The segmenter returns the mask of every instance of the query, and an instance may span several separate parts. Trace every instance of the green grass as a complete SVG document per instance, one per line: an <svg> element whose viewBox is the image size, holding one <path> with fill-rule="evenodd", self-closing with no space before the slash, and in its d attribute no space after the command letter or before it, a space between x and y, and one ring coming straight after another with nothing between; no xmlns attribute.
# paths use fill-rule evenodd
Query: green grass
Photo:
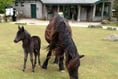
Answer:
<svg viewBox="0 0 118 79"><path fill-rule="evenodd" d="M118 77L118 42L116 41L109 41L103 40L103 38L110 34L117 34L118 32L118 31L114 31L99 29L82 28L76 27L74 27L72 28L73 32L73 38L80 54L85 54L85 57L81 59L81 65L79 71L79 79L117 79ZM41 69L40 67L36 66L35 73L32 73L31 70L31 66L29 58L27 64L26 72L22 72L23 58L23 50L21 44L21 42L17 44L16 45L13 41L15 37L17 30L17 25L13 24L5 23L1 23L0 26L0 79L69 79L67 72L66 70L64 73L62 73L58 71L58 67L57 65L53 65L52 63L54 59L54 55L49 62L48 69L46 70ZM25 27L31 34L32 35L36 35L40 36L42 42L41 47L42 45L41 52L41 62L42 64L46 56L47 52L44 48L46 45L47 47L47 43L44 38L44 32L46 27L45 26L41 26L30 25Z"/></svg>

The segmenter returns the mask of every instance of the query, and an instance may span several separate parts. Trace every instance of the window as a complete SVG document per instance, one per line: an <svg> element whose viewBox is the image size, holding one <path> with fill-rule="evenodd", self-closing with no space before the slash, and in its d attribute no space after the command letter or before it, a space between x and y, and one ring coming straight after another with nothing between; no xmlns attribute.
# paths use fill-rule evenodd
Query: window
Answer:
<svg viewBox="0 0 118 79"><path fill-rule="evenodd" d="M53 6L49 5L45 7L47 7L48 14L52 14L53 12L52 7Z"/></svg>
<svg viewBox="0 0 118 79"><path fill-rule="evenodd" d="M95 16L101 16L102 8L102 3L97 5L96 4L96 9Z"/></svg>
<svg viewBox="0 0 118 79"><path fill-rule="evenodd" d="M18 2L15 2L15 6L18 6Z"/></svg>
<svg viewBox="0 0 118 79"><path fill-rule="evenodd" d="M21 2L21 7L24 7L24 2Z"/></svg>
<svg viewBox="0 0 118 79"><path fill-rule="evenodd" d="M110 4L106 3L104 7L104 16L109 16L110 12Z"/></svg>

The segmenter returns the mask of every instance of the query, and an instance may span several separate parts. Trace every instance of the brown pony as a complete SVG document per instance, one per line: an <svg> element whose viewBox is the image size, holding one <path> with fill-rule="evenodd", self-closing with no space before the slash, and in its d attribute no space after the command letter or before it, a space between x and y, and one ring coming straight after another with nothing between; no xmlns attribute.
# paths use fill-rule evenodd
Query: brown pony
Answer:
<svg viewBox="0 0 118 79"><path fill-rule="evenodd" d="M85 55L82 55L80 56L76 46L72 38L71 33L65 21L61 16L57 15L54 21L55 21L54 25L56 26L53 28L54 32L53 32L51 40L48 47L49 51L46 59L42 67L42 68L46 69L48 64L48 60L50 59L52 51L55 50L56 52L56 56L60 57L59 58L59 67L61 71L64 67L63 66L64 53L65 55L65 64L68 71L68 72L70 79L78 79L78 71L80 64L80 58L84 56Z"/></svg>
<svg viewBox="0 0 118 79"><path fill-rule="evenodd" d="M52 36L55 32L56 28L56 24L58 23L58 18L57 20L58 15L57 15L53 17L50 21L47 27L46 28L45 33L45 37L46 41L50 44L50 43L52 40ZM57 52L58 52L57 49L57 48L52 50L55 52L55 57L56 55L54 62L56 65L58 62L59 59L59 70L62 71L64 70L63 62L64 56L62 56L60 57ZM47 69L48 61L49 60L52 53L48 53L47 56L47 58L44 63L42 67L42 68ZM71 36L72 36L72 33L71 28L68 22L68 20L67 20L63 18L62 18L64 21L69 31ZM61 19L60 18L60 20L61 20ZM47 63L47 64L46 65L46 63Z"/></svg>

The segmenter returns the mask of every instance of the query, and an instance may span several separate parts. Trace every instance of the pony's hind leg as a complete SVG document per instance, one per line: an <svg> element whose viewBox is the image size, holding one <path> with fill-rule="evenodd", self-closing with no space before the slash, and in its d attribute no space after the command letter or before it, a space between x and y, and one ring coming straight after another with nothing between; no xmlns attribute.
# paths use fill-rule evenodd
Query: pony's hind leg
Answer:
<svg viewBox="0 0 118 79"><path fill-rule="evenodd" d="M43 69L47 69L48 61L50 59L52 51L50 50L47 55L47 57L42 66Z"/></svg>
<svg viewBox="0 0 118 79"><path fill-rule="evenodd" d="M24 52L24 63L22 71L24 72L26 67L26 65L28 54L27 52Z"/></svg>

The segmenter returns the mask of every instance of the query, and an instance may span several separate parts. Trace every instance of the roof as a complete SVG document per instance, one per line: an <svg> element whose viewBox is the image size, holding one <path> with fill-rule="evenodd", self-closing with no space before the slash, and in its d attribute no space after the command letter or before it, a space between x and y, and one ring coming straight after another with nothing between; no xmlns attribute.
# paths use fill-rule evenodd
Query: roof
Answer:
<svg viewBox="0 0 118 79"><path fill-rule="evenodd" d="M93 4L101 0L40 0L45 4Z"/></svg>

